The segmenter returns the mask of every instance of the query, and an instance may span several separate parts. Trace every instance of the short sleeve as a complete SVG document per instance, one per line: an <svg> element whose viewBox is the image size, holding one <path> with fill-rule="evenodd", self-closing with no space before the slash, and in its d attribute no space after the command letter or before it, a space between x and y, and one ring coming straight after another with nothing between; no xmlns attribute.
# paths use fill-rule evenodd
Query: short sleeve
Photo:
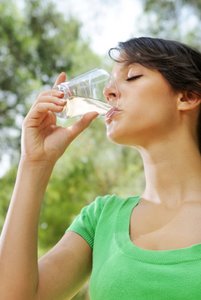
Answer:
<svg viewBox="0 0 201 300"><path fill-rule="evenodd" d="M68 227L67 231L71 231L75 232L84 238L91 248L93 248L94 240L94 239L96 228L104 206L107 199L108 199L108 195L103 197L98 197L91 203L83 208L80 213L74 220L70 226Z"/></svg>

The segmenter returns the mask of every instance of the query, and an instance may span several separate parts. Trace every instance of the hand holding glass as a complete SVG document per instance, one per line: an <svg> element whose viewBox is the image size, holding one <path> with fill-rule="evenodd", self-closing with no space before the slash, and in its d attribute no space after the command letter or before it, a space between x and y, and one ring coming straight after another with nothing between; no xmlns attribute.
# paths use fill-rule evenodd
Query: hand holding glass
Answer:
<svg viewBox="0 0 201 300"><path fill-rule="evenodd" d="M67 103L64 108L62 112L56 115L62 118L68 118L85 115L85 113L94 111L99 113L100 115L104 115L110 110L112 106L106 102L103 94L104 86L108 83L110 76L108 72L102 69L95 69L74 78L68 82L64 82L54 87L59 90L64 92L64 99L66 99Z"/></svg>

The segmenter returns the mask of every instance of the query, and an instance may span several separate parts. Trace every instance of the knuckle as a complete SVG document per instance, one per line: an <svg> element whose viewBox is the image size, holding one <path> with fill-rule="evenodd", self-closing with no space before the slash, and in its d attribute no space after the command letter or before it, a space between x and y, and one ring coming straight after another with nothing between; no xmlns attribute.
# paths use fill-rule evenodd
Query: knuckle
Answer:
<svg viewBox="0 0 201 300"><path fill-rule="evenodd" d="M29 113L24 119L22 123L22 128L26 127L28 123L29 119Z"/></svg>
<svg viewBox="0 0 201 300"><path fill-rule="evenodd" d="M27 120L27 118L25 118L22 123L22 128L26 126Z"/></svg>
<svg viewBox="0 0 201 300"><path fill-rule="evenodd" d="M37 100L41 99L44 95L44 92L40 92L37 97Z"/></svg>
<svg viewBox="0 0 201 300"><path fill-rule="evenodd" d="M43 98L46 96L47 96L47 91L43 91L39 93L37 98L37 102L44 100Z"/></svg>

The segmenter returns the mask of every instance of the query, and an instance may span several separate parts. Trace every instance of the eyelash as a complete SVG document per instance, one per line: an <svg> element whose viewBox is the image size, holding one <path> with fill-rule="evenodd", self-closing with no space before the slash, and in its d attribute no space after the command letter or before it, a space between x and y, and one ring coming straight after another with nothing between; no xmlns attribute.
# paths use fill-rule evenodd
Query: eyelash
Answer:
<svg viewBox="0 0 201 300"><path fill-rule="evenodd" d="M135 75L137 76L133 76L126 79L126 81L130 81L135 80L143 76L141 75Z"/></svg>

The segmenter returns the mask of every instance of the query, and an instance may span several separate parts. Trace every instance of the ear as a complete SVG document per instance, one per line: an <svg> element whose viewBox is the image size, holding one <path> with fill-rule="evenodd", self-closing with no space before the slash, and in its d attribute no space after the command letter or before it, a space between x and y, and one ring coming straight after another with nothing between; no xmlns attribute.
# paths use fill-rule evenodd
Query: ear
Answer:
<svg viewBox="0 0 201 300"><path fill-rule="evenodd" d="M192 110L198 108L198 107L201 103L201 96L193 92L189 91L184 91L184 92L179 94L178 97L177 102L177 106L178 110L185 111Z"/></svg>

